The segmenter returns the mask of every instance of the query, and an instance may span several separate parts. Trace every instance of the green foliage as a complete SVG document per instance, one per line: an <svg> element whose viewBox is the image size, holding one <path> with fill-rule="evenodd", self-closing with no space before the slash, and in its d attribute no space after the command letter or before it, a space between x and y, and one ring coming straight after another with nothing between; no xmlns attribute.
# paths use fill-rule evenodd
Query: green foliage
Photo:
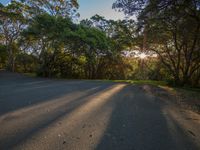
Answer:
<svg viewBox="0 0 200 150"><path fill-rule="evenodd" d="M36 72L38 65L37 66L38 62L38 61L36 57L32 55L25 53L19 53L16 58L16 67L18 72L28 73L32 73Z"/></svg>
<svg viewBox="0 0 200 150"><path fill-rule="evenodd" d="M0 45L0 69L2 69L6 67L6 62L8 58L8 53L7 55L6 47L4 45Z"/></svg>
<svg viewBox="0 0 200 150"><path fill-rule="evenodd" d="M20 35L20 34L25 27L27 22L27 21L22 12L24 12L25 8L25 6L21 3L17 1L12 1L6 6L1 6L1 11L0 9L1 14L0 19L1 19L0 28L0 41L2 45L5 45L7 52L8 56L7 65L6 63L7 68L11 71L15 71L15 60L18 49L19 50L18 46L18 42Z"/></svg>
<svg viewBox="0 0 200 150"><path fill-rule="evenodd" d="M105 73L107 69L101 70L103 66L112 62L116 62L117 59L109 59L115 56L111 53L113 44L112 41L104 32L97 28L72 23L70 19L66 19L62 17L58 16L52 16L48 14L43 14L35 17L32 22L26 30L22 34L25 40L31 42L34 46L34 44L41 45L42 49L38 49L39 59L40 64L39 67L38 74L44 76L48 76L75 78L88 78L92 79L99 78L117 78L112 75ZM112 74L118 75L114 71L116 68L110 65L111 69L113 67ZM118 56L119 65L122 61L120 63L120 59ZM123 67L120 69L123 70ZM48 26L48 28L45 27Z"/></svg>
<svg viewBox="0 0 200 150"><path fill-rule="evenodd" d="M44 13L48 13L49 15L56 16L60 16L65 18L69 18L76 17L78 15L76 10L78 9L79 5L77 1L78 0L20 0L23 4L29 7L29 12L31 16L35 16L40 15Z"/></svg>
<svg viewBox="0 0 200 150"><path fill-rule="evenodd" d="M125 36L134 32L134 25L132 21L119 21L107 20L103 17L97 15L88 20L84 20L79 24L75 24L72 20L76 19L77 14L76 10L78 6L77 0L52 0L48 1L32 0L23 0L19 1L12 1L9 5L5 6L1 5L1 14L3 19L1 23L1 42L5 49L6 54L3 54L1 59L2 67L9 66L10 70L14 71L30 73L36 72L39 76L52 77L77 78L98 79L113 79L128 78L126 71L131 70L131 66L127 63L121 54L123 50L129 46L133 37Z"/></svg>
<svg viewBox="0 0 200 150"><path fill-rule="evenodd" d="M78 16L77 10L79 6L77 0L21 0L19 1L13 1L7 6L0 5L0 65L1 68L8 68L12 71L31 73L36 73L41 76L50 77L76 78L87 79L113 79L166 80L176 84L198 86L200 82L200 28L199 3L193 3L193 1L180 1L176 0L172 3L167 3L163 0L127 0L129 1L118 0L113 4L113 8L122 11L131 17L134 13L137 17L137 22L130 19L114 21L105 19L103 16L95 15L89 19L83 20L78 23L73 22ZM157 54L157 57L147 57L144 59L128 56L127 52L133 50L139 51L151 54Z"/></svg>
<svg viewBox="0 0 200 150"><path fill-rule="evenodd" d="M200 5L199 1L175 0L173 1L167 0L131 0L129 1L117 0L113 5L114 8L124 12L125 14L130 15L136 14L138 21L139 34L144 37L142 43L143 41L143 46L142 50L152 51L156 53L164 66L165 66L173 78L175 84L180 86L191 85L196 86L200 85L200 72L199 74L200 66L200 51L199 47L200 41Z"/></svg>

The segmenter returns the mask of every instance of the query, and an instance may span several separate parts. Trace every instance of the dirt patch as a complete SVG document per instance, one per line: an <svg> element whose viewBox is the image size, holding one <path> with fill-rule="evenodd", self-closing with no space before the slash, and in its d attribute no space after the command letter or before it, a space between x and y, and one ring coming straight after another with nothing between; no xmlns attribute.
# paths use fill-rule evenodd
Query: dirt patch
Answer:
<svg viewBox="0 0 200 150"><path fill-rule="evenodd" d="M200 114L200 92L196 91L191 91L182 89L178 89L162 86L161 87L150 85L144 85L140 87L146 92L155 95L155 96L160 98L160 99L165 101L168 100L168 102L171 102L177 105L182 107L182 108L191 110Z"/></svg>

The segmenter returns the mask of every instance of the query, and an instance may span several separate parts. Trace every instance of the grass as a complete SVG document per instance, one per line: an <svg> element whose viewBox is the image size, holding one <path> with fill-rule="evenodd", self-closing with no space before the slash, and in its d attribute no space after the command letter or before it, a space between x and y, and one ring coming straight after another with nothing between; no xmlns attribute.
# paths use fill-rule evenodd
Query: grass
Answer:
<svg viewBox="0 0 200 150"><path fill-rule="evenodd" d="M23 73L23 75L30 77L37 77L36 73Z"/></svg>
<svg viewBox="0 0 200 150"><path fill-rule="evenodd" d="M144 85L145 84L157 86L167 86L167 82L163 81L148 80L104 80L102 81L111 82L115 82L128 83L138 85Z"/></svg>
<svg viewBox="0 0 200 150"><path fill-rule="evenodd" d="M128 83L138 85L145 85L143 84L151 85L166 89L172 91L177 91L184 92L186 91L191 93L192 92L199 92L200 94L200 88L183 87L178 87L170 86L166 81L162 81L148 80L105 80L103 81L112 82L117 82Z"/></svg>

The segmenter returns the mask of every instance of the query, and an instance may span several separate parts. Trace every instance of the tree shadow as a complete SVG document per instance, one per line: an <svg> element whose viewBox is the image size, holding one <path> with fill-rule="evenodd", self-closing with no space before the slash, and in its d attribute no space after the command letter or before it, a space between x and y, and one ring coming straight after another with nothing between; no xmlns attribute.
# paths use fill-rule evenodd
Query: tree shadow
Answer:
<svg viewBox="0 0 200 150"><path fill-rule="evenodd" d="M181 127L171 118L166 119L166 117L163 113L163 102L154 97L137 86L128 85L110 97L108 102L104 104L112 107L112 112L106 129L96 148L98 150L107 149L116 150L120 149L127 150L171 150L192 150L198 149L193 144L190 138L185 133ZM0 118L8 113L14 111L18 112L29 107L35 109L37 105L45 103L52 105L52 102L56 105L60 103L54 111L46 112L42 115L39 114L38 120L31 121L31 126L23 126L23 132L17 131L14 135L5 137L0 134L0 149L8 149L21 143L36 133L41 131L53 123L58 122L60 118L65 117L78 108L91 100L90 96L103 93L114 85L113 83L106 83L102 84L102 82L52 80L28 78L24 80L20 75L20 79L18 78L11 80L5 79L2 87L0 84ZM23 112L20 118L4 118L4 121L20 120L23 116L30 115ZM71 94L79 96L75 97L70 97L71 101L61 98ZM173 125L173 129L169 128L169 123ZM101 107L98 112L100 114L102 110ZM12 85L8 85L5 83L12 83ZM14 128L18 124L13 124ZM14 88L10 93L8 92ZM78 95L81 91L82 94Z"/></svg>
<svg viewBox="0 0 200 150"><path fill-rule="evenodd" d="M3 73L2 75L1 73L0 86L0 116L2 116L7 113L21 109L27 107L31 107L38 104L46 102L53 101L67 95L72 94L76 95L79 94L84 93L83 96L86 94L87 96L93 93L100 91L113 85L112 83L101 84L101 82L92 82L76 80L75 81L71 80L52 80L40 78L35 78L25 77L21 75L14 75L10 73Z"/></svg>
<svg viewBox="0 0 200 150"><path fill-rule="evenodd" d="M173 119L167 120L162 110L164 105L163 102L145 92L140 88L131 85L126 87L116 95L119 98L115 99L115 104L106 130L105 130L104 134L96 148L96 150L108 149L111 150L197 150L198 148L193 144L192 140L186 135L184 131ZM173 123L173 130L168 126L169 122ZM179 138L178 140L175 138ZM175 134L172 133L175 132Z"/></svg>
<svg viewBox="0 0 200 150"><path fill-rule="evenodd" d="M104 88L106 87L102 87L95 90L96 91L93 90L87 93L83 96L76 99L74 99L68 103L64 104L57 108L56 109L55 111L49 112L45 112L45 114L41 114L41 116L38 116L38 121L34 120L30 126L23 127L23 132L17 132L12 136L11 137L9 136L5 138L1 138L0 147L0 148L4 149L8 149L17 145L24 141L36 133L50 125L55 122L61 118L65 116L66 117L72 112L78 108L91 100L89 97L94 96L92 95L100 94L104 91L105 91L112 87L110 87ZM29 115L27 114L21 114L23 115L19 117L21 118L17 118L18 120L22 119L24 115ZM17 124L13 124L12 126L17 129L18 127L18 125ZM26 123L28 124L29 123L25 121L24 124L22 123L23 126L27 124ZM10 121L9 117L8 120L4 120L9 122ZM11 120L16 118L14 116L12 119Z"/></svg>

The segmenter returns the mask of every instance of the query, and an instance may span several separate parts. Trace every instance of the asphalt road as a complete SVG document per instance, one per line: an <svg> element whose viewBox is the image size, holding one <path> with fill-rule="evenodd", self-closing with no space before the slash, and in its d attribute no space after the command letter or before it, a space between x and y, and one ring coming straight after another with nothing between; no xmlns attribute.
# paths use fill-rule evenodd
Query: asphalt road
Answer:
<svg viewBox="0 0 200 150"><path fill-rule="evenodd" d="M114 83L95 81L63 80L59 80L36 78L24 77L23 75L0 72L0 150L7 150L13 149L22 150L199 150L200 119L199 115L171 106L168 102L159 99L147 91L141 86L131 85L120 83Z"/></svg>

